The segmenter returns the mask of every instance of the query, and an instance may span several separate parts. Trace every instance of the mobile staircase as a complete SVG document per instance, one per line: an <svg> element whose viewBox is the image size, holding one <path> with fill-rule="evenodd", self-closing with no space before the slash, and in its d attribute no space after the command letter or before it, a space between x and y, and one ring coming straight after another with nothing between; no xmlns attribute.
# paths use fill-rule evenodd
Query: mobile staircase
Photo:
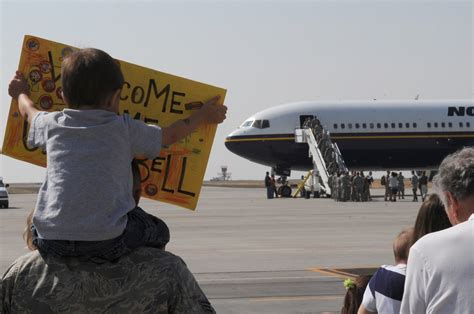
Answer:
<svg viewBox="0 0 474 314"><path fill-rule="evenodd" d="M306 120L302 129L295 129L295 142L300 143L307 143L309 148L309 156L312 157L314 170L321 179L322 182L321 189L327 195L331 195L331 188L329 182L330 175L339 172L347 172L348 170L337 145L331 141L329 132L325 130L317 118L315 118ZM298 191L305 185L301 182L298 186ZM309 178L309 172L308 174L305 181Z"/></svg>

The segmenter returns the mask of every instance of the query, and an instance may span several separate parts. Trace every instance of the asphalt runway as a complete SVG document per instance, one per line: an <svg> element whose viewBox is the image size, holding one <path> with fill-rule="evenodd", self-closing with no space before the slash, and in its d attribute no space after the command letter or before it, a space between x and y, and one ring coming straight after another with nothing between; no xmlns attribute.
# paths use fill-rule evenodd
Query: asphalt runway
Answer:
<svg viewBox="0 0 474 314"><path fill-rule="evenodd" d="M393 264L392 241L402 229L413 225L420 203L411 202L411 197L395 202L385 202L379 197L370 202L335 202L329 199L266 199L264 189L204 187L196 212L153 201L142 199L140 204L144 209L166 221L171 231L171 240L167 249L184 259L211 301L218 313L340 313L345 292L342 281L352 274L367 272L384 264ZM24 227L27 214L35 206L36 194L10 194L11 209L0 209L0 270L2 274L14 259L27 252L21 235ZM383 190L374 190L375 195Z"/></svg>

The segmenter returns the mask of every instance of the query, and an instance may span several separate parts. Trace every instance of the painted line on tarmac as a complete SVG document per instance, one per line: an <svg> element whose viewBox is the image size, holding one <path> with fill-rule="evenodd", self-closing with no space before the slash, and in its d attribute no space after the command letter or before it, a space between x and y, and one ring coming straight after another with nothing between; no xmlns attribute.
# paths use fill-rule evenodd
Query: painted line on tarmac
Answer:
<svg viewBox="0 0 474 314"><path fill-rule="evenodd" d="M353 274L333 269L312 268L311 269L310 267L309 271L319 273L326 275L332 276L333 277L337 277L343 279L347 279L348 277L352 278L356 278L358 276Z"/></svg>
<svg viewBox="0 0 474 314"><path fill-rule="evenodd" d="M308 301L306 300L326 301L343 300L344 296L329 295L327 296L298 296L290 297L292 296L280 297L265 297L254 298L250 301L252 302L258 302L279 301Z"/></svg>

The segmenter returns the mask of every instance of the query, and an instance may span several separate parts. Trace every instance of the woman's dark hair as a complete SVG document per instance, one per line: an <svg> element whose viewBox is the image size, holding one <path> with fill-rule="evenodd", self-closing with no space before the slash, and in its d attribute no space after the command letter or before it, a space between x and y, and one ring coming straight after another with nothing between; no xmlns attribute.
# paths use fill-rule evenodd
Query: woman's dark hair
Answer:
<svg viewBox="0 0 474 314"><path fill-rule="evenodd" d="M359 308L362 301L365 290L372 276L370 275L361 275L354 279L354 286L347 289L346 295L345 295L343 308L341 310L341 314L357 314Z"/></svg>
<svg viewBox="0 0 474 314"><path fill-rule="evenodd" d="M64 59L62 63L61 78L63 94L68 103L71 108L78 108L82 106L90 106L99 108L110 95L122 88L124 81L123 75L118 62L105 52L97 49L89 48L76 51Z"/></svg>
<svg viewBox="0 0 474 314"><path fill-rule="evenodd" d="M443 204L437 194L431 194L422 204L419 210L416 220L414 228L414 236L413 243L425 235L429 233L439 231L448 228L452 226L449 220L447 215Z"/></svg>

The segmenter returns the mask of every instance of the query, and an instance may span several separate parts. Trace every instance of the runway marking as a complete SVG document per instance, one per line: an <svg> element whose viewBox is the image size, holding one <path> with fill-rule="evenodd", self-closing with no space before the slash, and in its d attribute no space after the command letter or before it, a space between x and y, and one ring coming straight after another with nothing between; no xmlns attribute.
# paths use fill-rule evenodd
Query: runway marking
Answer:
<svg viewBox="0 0 474 314"><path fill-rule="evenodd" d="M343 296L339 296L332 295L328 296L298 296L290 297L292 296L278 297L265 297L254 298L250 301L252 302L258 302L279 301L304 301L308 300L327 301L341 300L345 297Z"/></svg>
<svg viewBox="0 0 474 314"><path fill-rule="evenodd" d="M342 279L351 278L355 278L359 276L359 274L355 273L356 274L338 269L317 268L310 268L309 271L314 272L320 273L322 274L340 278ZM362 267L360 268L355 268L358 269L377 269L377 267Z"/></svg>

